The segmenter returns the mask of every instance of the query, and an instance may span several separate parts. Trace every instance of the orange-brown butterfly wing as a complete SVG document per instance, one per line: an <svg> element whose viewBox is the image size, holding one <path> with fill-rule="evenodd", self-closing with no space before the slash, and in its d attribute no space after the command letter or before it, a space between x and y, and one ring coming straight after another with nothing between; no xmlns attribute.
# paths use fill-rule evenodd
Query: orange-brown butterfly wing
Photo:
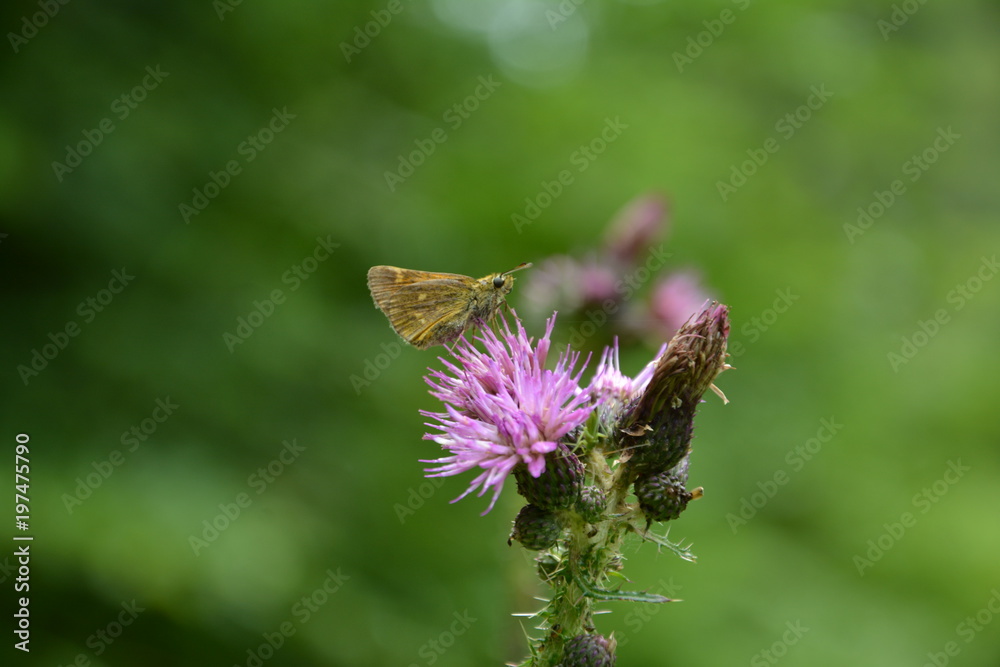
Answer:
<svg viewBox="0 0 1000 667"><path fill-rule="evenodd" d="M403 269L398 267L379 265L368 270L367 279L369 289L377 308L384 311L383 304L399 289L405 286L420 282L438 279L468 279L467 277L457 274L428 272L415 270Z"/></svg>
<svg viewBox="0 0 1000 667"><path fill-rule="evenodd" d="M444 279L427 281L401 288L390 300L387 315L394 329L406 340L419 349L452 341L459 337L467 327L472 306L472 289L466 282Z"/></svg>
<svg viewBox="0 0 1000 667"><path fill-rule="evenodd" d="M404 340L420 349L450 341L458 337L466 327L476 281L470 277L456 274L425 272L382 266L372 267L368 274L368 284L377 307L384 312L393 328Z"/></svg>

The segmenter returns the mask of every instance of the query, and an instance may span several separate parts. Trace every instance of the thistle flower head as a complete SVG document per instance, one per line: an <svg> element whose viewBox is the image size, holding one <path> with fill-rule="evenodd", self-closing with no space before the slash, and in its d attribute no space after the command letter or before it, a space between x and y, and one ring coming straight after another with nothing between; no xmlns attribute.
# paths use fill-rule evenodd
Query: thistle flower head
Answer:
<svg viewBox="0 0 1000 667"><path fill-rule="evenodd" d="M615 432L620 444L637 452L631 463L656 473L670 468L687 452L696 404L723 366L728 332L728 309L714 303L692 318L647 367L632 379L620 371L617 342L604 350L591 383L582 388L579 381L587 362L580 363L580 355L566 347L550 370L546 368L555 316L548 319L543 337L530 340L518 319L513 328L503 320L498 333L486 327L476 339L485 349L479 350L465 336L449 349L451 359L442 359L445 369L432 371L426 378L431 394L443 402L445 412L421 411L434 431L423 436L440 444L449 455L425 462L437 465L426 470L429 477L450 476L478 469L478 474L456 501L477 490L480 497L492 489L489 513L512 472L518 476L518 487L532 503L552 510L574 505L584 478L579 462L563 440L595 411L607 432Z"/></svg>
<svg viewBox="0 0 1000 667"><path fill-rule="evenodd" d="M576 370L580 355L565 349L552 369L545 369L555 315L547 321L544 335L536 342L528 338L519 319L514 330L504 320L499 334L486 327L478 338L486 350L481 352L464 336L450 349L453 361L442 359L446 370L432 371L426 379L433 395L444 403L446 412L421 412L432 421L426 425L439 431L424 436L441 445L451 455L427 462L439 464L427 470L429 476L449 476L476 469L482 470L458 500L478 488L480 497L492 488L494 493L486 512L493 507L506 479L518 464L523 463L531 475L537 478L545 470L547 454L556 450L559 439L586 420L593 408L588 392L580 387L579 380L586 362Z"/></svg>

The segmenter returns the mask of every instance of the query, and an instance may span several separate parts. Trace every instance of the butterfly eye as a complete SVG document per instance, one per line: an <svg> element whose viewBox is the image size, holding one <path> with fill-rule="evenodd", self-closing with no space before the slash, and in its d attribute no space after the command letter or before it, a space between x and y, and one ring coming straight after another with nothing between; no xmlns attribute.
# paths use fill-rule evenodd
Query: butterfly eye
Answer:
<svg viewBox="0 0 1000 667"><path fill-rule="evenodd" d="M503 275L499 275L493 278L493 284L494 288L499 289L503 287L505 283L506 279Z"/></svg>

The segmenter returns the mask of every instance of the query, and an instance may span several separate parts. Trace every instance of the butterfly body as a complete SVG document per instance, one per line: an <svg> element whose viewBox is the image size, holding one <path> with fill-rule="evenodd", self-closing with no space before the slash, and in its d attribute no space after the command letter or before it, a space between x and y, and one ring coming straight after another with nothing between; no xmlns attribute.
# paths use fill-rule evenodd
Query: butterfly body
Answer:
<svg viewBox="0 0 1000 667"><path fill-rule="evenodd" d="M496 273L477 279L459 274L427 272L388 266L374 266L368 272L368 286L376 306L385 314L394 330L407 342L420 349L453 341L474 325L492 319L503 305L513 286L514 278L509 275L512 271ZM524 264L514 269L526 268L531 264Z"/></svg>

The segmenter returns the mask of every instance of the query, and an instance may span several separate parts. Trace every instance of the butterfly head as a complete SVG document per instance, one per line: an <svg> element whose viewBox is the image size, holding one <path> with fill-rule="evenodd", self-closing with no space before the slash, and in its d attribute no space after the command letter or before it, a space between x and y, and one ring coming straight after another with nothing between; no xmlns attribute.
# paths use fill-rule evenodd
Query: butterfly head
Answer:
<svg viewBox="0 0 1000 667"><path fill-rule="evenodd" d="M532 263L523 263L512 269L506 272L500 273L487 277L486 282L492 285L492 288L502 295L510 294L515 280L511 274L516 271L531 267Z"/></svg>

